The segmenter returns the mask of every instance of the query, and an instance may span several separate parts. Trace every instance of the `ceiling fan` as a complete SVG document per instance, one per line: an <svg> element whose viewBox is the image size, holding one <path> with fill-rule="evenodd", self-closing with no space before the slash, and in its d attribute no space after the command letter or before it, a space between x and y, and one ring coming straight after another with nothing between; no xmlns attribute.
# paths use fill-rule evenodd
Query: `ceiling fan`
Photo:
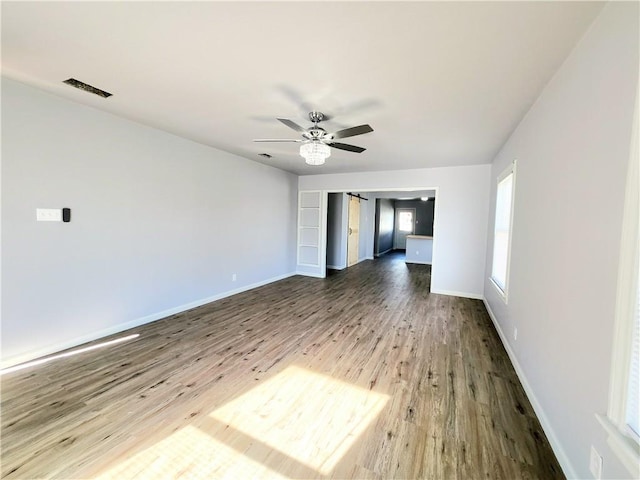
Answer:
<svg viewBox="0 0 640 480"><path fill-rule="evenodd" d="M323 113L315 111L311 111L309 117L314 126L307 129L302 127L289 119L277 118L281 123L298 132L302 135L302 139L257 139L253 142L288 142L301 143L300 150L300 154L309 165L322 165L331 154L330 147L351 152L361 153L367 149L361 147L334 141L335 140L365 134L374 130L367 124L344 129L333 133L329 133L324 129L318 125L325 117Z"/></svg>

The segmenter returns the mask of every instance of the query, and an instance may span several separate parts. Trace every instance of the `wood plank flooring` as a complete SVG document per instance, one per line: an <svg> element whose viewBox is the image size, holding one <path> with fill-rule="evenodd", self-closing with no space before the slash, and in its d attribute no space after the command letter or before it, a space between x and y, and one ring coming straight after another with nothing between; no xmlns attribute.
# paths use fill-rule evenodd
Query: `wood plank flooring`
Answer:
<svg viewBox="0 0 640 480"><path fill-rule="evenodd" d="M137 339L2 376L1 383L2 478L158 478L247 479L251 478L474 479L552 479L564 477L481 301L429 294L430 266L404 264L402 255L392 254L330 275L327 279L293 277L128 331L141 334Z"/></svg>

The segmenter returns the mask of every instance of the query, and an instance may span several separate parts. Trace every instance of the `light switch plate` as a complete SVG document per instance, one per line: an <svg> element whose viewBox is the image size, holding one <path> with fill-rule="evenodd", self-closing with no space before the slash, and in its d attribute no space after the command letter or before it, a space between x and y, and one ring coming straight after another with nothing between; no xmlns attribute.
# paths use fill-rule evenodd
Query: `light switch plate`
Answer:
<svg viewBox="0 0 640 480"><path fill-rule="evenodd" d="M36 208L36 221L53 221L62 222L62 209L54 209Z"/></svg>

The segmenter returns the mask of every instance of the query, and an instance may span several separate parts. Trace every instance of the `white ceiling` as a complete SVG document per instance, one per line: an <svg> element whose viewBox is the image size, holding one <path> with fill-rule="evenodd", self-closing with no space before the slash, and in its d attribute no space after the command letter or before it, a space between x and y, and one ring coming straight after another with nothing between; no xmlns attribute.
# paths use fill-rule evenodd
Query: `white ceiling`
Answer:
<svg viewBox="0 0 640 480"><path fill-rule="evenodd" d="M251 159L300 174L372 171L490 163L500 147L603 6L600 2L125 2L2 2L2 74L64 97ZM361 154L334 150L324 167L310 167L298 156L298 144L253 144L253 138L298 138L296 133L274 119L286 117L306 127L310 125L306 115L313 108L333 117L322 126L331 131L368 122L375 132L341 141L368 148ZM71 76L114 94L105 100L60 83ZM256 155L263 151L274 156L267 162Z"/></svg>

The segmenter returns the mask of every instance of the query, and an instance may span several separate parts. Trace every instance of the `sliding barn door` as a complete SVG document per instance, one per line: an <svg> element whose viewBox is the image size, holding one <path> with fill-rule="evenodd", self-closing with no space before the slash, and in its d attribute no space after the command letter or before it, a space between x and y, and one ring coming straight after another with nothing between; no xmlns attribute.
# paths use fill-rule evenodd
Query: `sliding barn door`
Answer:
<svg viewBox="0 0 640 480"><path fill-rule="evenodd" d="M358 263L359 255L359 235L360 213L360 202L359 198L353 196L349 196L348 222L347 263L348 267Z"/></svg>
<svg viewBox="0 0 640 480"><path fill-rule="evenodd" d="M320 191L299 191L298 208L297 266L297 273L305 275L323 278L326 276L326 257L325 253L326 243L326 214L327 194Z"/></svg>

